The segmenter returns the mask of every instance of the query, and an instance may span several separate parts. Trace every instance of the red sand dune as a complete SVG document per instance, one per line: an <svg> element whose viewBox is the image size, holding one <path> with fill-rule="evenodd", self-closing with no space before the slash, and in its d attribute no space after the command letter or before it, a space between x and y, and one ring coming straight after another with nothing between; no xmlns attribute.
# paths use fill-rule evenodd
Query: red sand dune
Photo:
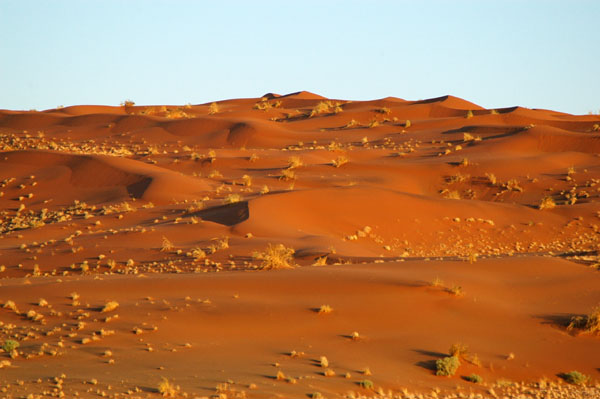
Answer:
<svg viewBox="0 0 600 399"><path fill-rule="evenodd" d="M392 97L371 101L332 100L307 92L184 106L77 106L41 111L0 111L0 342L17 341L17 350L0 352L0 392L2 397L158 397L161 378L167 378L177 397L265 398L278 397L491 397L599 397L600 339L593 331L592 310L600 304L599 243L600 205L600 117L518 107L489 110L452 95L414 102ZM450 356L450 346L459 342L469 346L454 377L436 376L436 361ZM590 378L585 385L569 385L562 374L576 369ZM269 245L280 249L266 264L264 252ZM115 310L101 312L108 300L119 303ZM481 384L465 380L470 374L480 375ZM320 305L329 305L333 311L319 314ZM322 355L330 364L322 368Z"/></svg>

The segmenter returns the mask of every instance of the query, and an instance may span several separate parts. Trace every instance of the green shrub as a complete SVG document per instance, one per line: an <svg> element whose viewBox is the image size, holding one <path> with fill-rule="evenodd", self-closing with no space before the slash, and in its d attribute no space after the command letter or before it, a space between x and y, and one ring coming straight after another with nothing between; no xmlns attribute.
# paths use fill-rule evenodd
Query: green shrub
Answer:
<svg viewBox="0 0 600 399"><path fill-rule="evenodd" d="M363 380L362 380L358 383L362 388L369 389L373 389L374 387L374 385L372 381L367 379Z"/></svg>
<svg viewBox="0 0 600 399"><path fill-rule="evenodd" d="M567 373L563 373L561 376L565 381L571 384L577 385L581 385L586 383L590 378L589 376L585 375L578 371L571 371Z"/></svg>
<svg viewBox="0 0 600 399"><path fill-rule="evenodd" d="M471 375L463 377L465 380L471 382L476 383L480 383L483 381L482 377L477 374L472 373Z"/></svg>
<svg viewBox="0 0 600 399"><path fill-rule="evenodd" d="M449 356L441 359L436 360L436 375L441 376L450 376L454 375L460 365L460 361L459 361L458 357L453 356Z"/></svg>
<svg viewBox="0 0 600 399"><path fill-rule="evenodd" d="M18 341L12 340L8 339L10 340L6 340L3 345L2 348L6 353L10 353L14 350L18 348L20 345Z"/></svg>

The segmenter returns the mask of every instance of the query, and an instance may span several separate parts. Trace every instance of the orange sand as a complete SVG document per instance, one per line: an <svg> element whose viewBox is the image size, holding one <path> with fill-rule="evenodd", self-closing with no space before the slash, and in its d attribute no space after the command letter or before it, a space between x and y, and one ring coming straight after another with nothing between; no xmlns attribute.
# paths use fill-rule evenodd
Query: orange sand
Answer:
<svg viewBox="0 0 600 399"><path fill-rule="evenodd" d="M600 338L565 329L572 317L589 313L600 301L599 246L600 136L598 115L577 116L546 110L515 108L488 110L452 95L418 102L392 98L362 102L331 100L306 92L187 106L78 106L36 112L0 110L0 295L0 305L12 300L18 309L0 308L0 340L16 339L20 344L16 358L1 352L0 393L6 397L65 395L69 397L159 397L157 387L163 376L179 387L178 396L242 398L305 397L319 391L324 397L391 396L408 397L408 393L505 395L516 396L520 387L509 382L560 381L558 374L576 369L591 377L590 385L599 380ZM294 250L294 269L261 271L261 261L252 255L278 243ZM435 376L435 360L448 355L449 346L458 342L468 345L470 353L454 377ZM319 357L326 356L335 375L325 376ZM476 385L461 378L475 372L485 381ZM114 312L100 312L109 299L120 303ZM538 209L544 197L552 197L553 209ZM327 315L315 311L325 303L334 309ZM373 382L373 389L358 386L365 378ZM67 297L77 291L79 304ZM42 297L50 306L38 306ZM373 375L361 374L367 366Z"/></svg>

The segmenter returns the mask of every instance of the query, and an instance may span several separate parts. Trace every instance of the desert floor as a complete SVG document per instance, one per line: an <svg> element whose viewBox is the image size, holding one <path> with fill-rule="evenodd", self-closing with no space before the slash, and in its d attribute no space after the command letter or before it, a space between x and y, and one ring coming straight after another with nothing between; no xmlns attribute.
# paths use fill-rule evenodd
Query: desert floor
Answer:
<svg viewBox="0 0 600 399"><path fill-rule="evenodd" d="M0 111L0 343L16 341L18 348L0 351L0 396L8 398L87 397L289 398L428 397L501 398L600 397L600 322L593 312L600 303L600 115L575 116L554 111L515 107L491 110L452 96L416 101L388 98L372 101L332 100L307 92L184 106L77 106L40 111ZM453 376L436 376L436 361L449 357L453 344L461 365ZM583 385L568 384L563 373L577 370L590 378ZM468 380L475 373L482 381L475 383Z"/></svg>

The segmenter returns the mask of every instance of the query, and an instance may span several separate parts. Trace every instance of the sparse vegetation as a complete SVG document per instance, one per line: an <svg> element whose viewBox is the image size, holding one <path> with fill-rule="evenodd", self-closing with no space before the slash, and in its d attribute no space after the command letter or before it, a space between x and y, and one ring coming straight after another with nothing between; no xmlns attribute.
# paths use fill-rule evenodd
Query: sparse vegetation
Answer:
<svg viewBox="0 0 600 399"><path fill-rule="evenodd" d="M547 209L552 209L556 207L556 204L551 196L547 196L543 198L538 207L538 209L542 210Z"/></svg>
<svg viewBox="0 0 600 399"><path fill-rule="evenodd" d="M294 169L302 166L303 164L301 159L297 156L293 156L288 159L288 169Z"/></svg>
<svg viewBox="0 0 600 399"><path fill-rule="evenodd" d="M216 102L212 102L214 103L211 103L208 109L208 111L209 115L213 115L218 113L220 109L217 103Z"/></svg>
<svg viewBox="0 0 600 399"><path fill-rule="evenodd" d="M115 310L119 307L119 303L116 301L110 301L105 304L101 311L104 312L110 312Z"/></svg>
<svg viewBox="0 0 600 399"><path fill-rule="evenodd" d="M295 267L293 254L296 252L291 248L286 247L282 244L275 245L269 244L267 248L262 252L256 252L252 255L254 259L261 261L260 268L265 270L276 269L286 269Z"/></svg>
<svg viewBox="0 0 600 399"><path fill-rule="evenodd" d="M452 344L449 350L449 354L452 356L460 358L464 358L468 353L468 346L464 344L460 343L455 343L453 344Z"/></svg>
<svg viewBox="0 0 600 399"><path fill-rule="evenodd" d="M11 339L7 339L9 340L5 340L2 346L2 348L6 353L10 354L14 351L20 346L19 342Z"/></svg>
<svg viewBox="0 0 600 399"><path fill-rule="evenodd" d="M367 379L365 379L358 382L358 385L365 389L374 389L374 385L372 381Z"/></svg>
<svg viewBox="0 0 600 399"><path fill-rule="evenodd" d="M315 105L315 106L311 111L308 116L311 117L324 114L336 114L343 111L343 108L341 107L341 103L336 102L329 100L325 101L321 101Z"/></svg>
<svg viewBox="0 0 600 399"><path fill-rule="evenodd" d="M333 310L333 308L329 305L325 304L320 306L317 312L320 314L327 314L332 312Z"/></svg>
<svg viewBox="0 0 600 399"><path fill-rule="evenodd" d="M465 380L474 383L478 383L476 384L483 382L483 378L477 374L473 373L471 375L463 377Z"/></svg>
<svg viewBox="0 0 600 399"><path fill-rule="evenodd" d="M233 194L229 194L224 198L223 202L226 204L231 204L239 202L243 199L242 198L239 194L235 193L231 193Z"/></svg>
<svg viewBox="0 0 600 399"><path fill-rule="evenodd" d="M576 330L581 333L590 334L600 334L600 305L593 309L588 315L582 316L576 316L572 318L567 328L569 330Z"/></svg>
<svg viewBox="0 0 600 399"><path fill-rule="evenodd" d="M347 163L348 163L348 159L346 156L342 155L341 155L336 158L336 159L332 161L332 165L337 168L338 168Z"/></svg>
<svg viewBox="0 0 600 399"><path fill-rule="evenodd" d="M162 237L161 252L164 252L171 251L173 248L174 247L172 243L167 237L164 236Z"/></svg>
<svg viewBox="0 0 600 399"><path fill-rule="evenodd" d="M460 365L460 360L455 356L450 356L436 360L436 375L441 376L453 376L456 372Z"/></svg>
<svg viewBox="0 0 600 399"><path fill-rule="evenodd" d="M561 376L564 380L570 384L577 385L582 385L587 383L590 379L590 377L578 371L569 371L571 372L563 373Z"/></svg>
<svg viewBox="0 0 600 399"><path fill-rule="evenodd" d="M171 398L176 396L177 391L175 387L168 379L163 377L161 381L158 385L158 391L163 397L167 397Z"/></svg>

